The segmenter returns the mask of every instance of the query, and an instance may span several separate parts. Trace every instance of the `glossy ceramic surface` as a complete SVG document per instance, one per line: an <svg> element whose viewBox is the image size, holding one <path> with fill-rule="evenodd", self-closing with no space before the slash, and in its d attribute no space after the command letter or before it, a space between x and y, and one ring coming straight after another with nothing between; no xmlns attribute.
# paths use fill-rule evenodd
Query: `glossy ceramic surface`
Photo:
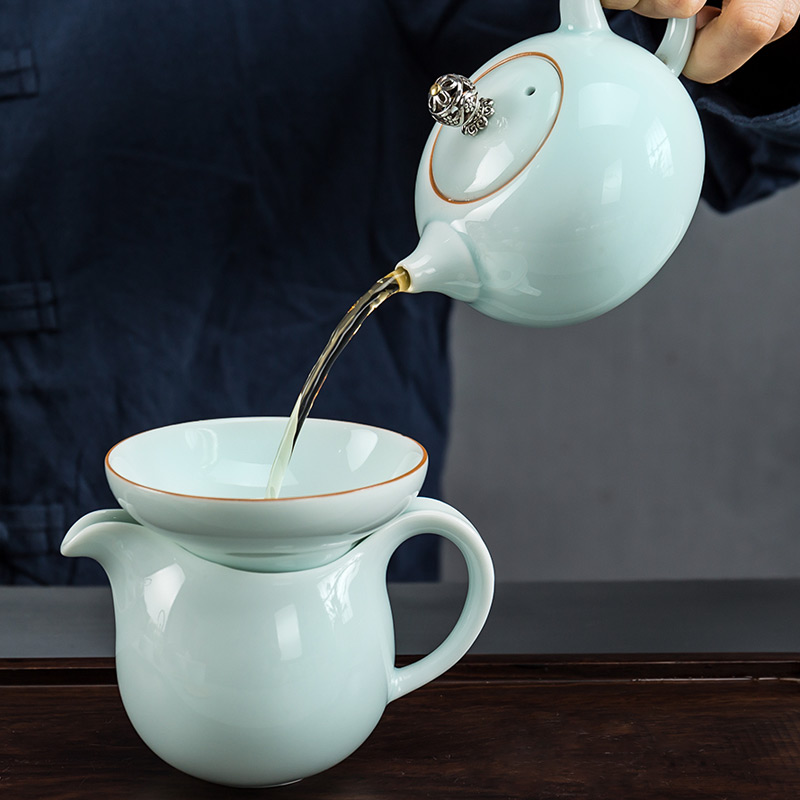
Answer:
<svg viewBox="0 0 800 800"><path fill-rule="evenodd" d="M307 421L289 465L281 499L264 498L271 463L286 425L286 418L239 418L190 422L152 430L128 438L111 449L106 458L106 476L119 505L140 523L165 535L195 554L225 565L257 571L287 571L317 566L338 558L367 533L401 512L419 491L427 470L427 454L420 444L397 433L374 427L312 418ZM313 504L307 502L310 495L319 495Z"/></svg>
<svg viewBox="0 0 800 800"><path fill-rule="evenodd" d="M203 505L190 507L197 525L212 539L245 533L250 545L256 547L254 508L283 510L276 517L264 510L262 536L270 539L273 520L288 538L294 518L299 539L309 525L341 531L344 519L358 518L364 530L352 536L347 552L328 564L290 572L261 572L227 566L196 555L178 544L182 537L162 534L120 509L93 512L77 522L63 539L62 554L95 558L105 569L112 585L116 625L116 662L120 693L129 717L142 739L168 763L198 778L235 786L266 786L290 782L328 768L350 754L369 736L387 704L446 671L466 652L482 628L492 602L494 577L490 556L477 531L457 511L438 501L408 497L395 486L422 472L423 449L410 439L382 431L374 448L341 449L336 457L327 452L333 429L337 442L349 441L336 423L322 422L303 431L311 452L296 466L297 488L314 486L315 495L272 501L193 498ZM259 482L241 467L251 459L254 420L227 420L165 429L121 443L109 456L111 481L138 479L166 503L181 506L186 499L173 491L215 494L225 484L225 498L247 496ZM393 622L384 579L389 558L401 542L420 533L436 533L454 542L466 559L470 586L462 613L450 635L437 649L411 666L395 669ZM210 449L222 478L203 473L185 440L200 431L216 431L221 445ZM350 464L348 479L332 475L328 484L321 464ZM147 515L172 519L164 508L145 506ZM346 454L377 452L360 466ZM196 477L171 476L176 466L184 467ZM376 433L366 426L344 426L349 432ZM231 472L219 466L228 459L239 466ZM395 509L388 521L383 498ZM188 526L187 510L174 515ZM328 489L339 491L334 507ZM231 475L245 474L241 487ZM113 478L119 468L128 478ZM133 494L132 509L142 499Z"/></svg>
<svg viewBox="0 0 800 800"><path fill-rule="evenodd" d="M698 203L704 168L704 144L699 120L691 99L678 79L693 39L694 20L671 21L663 43L655 55L611 32L597 0L562 0L562 26L555 32L529 39L497 55L471 77L482 96L494 98L495 113L485 131L467 138L456 128L435 126L423 153L417 178L416 207L421 239L416 251L400 262L411 273L411 291L442 291L500 320L544 327L577 322L597 316L621 303L651 279L682 239Z"/></svg>

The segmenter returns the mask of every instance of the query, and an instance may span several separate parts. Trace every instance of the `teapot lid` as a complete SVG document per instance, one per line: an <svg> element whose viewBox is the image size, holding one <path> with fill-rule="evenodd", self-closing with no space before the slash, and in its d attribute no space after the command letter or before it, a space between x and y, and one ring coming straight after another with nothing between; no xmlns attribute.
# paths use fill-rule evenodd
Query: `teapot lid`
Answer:
<svg viewBox="0 0 800 800"><path fill-rule="evenodd" d="M449 75L440 77L429 92L429 108L436 119L443 123L436 135L430 157L429 176L432 188L442 199L455 203L468 203L482 199L503 187L532 162L551 132L560 111L563 92L563 75L554 58L539 52L522 52L509 57L491 66L471 81L461 76Z"/></svg>

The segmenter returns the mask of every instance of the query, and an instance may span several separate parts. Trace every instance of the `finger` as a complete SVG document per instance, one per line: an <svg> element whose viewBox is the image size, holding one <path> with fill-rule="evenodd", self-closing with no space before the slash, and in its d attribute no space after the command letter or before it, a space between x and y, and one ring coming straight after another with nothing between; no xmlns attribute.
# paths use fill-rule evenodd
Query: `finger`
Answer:
<svg viewBox="0 0 800 800"><path fill-rule="evenodd" d="M716 18L721 13L721 9L709 6L706 6L697 13L696 18L696 22L698 31L707 25L712 20Z"/></svg>
<svg viewBox="0 0 800 800"><path fill-rule="evenodd" d="M797 23L800 16L800 0L786 0L782 18L777 30L771 41L778 39L793 29Z"/></svg>
<svg viewBox="0 0 800 800"><path fill-rule="evenodd" d="M717 82L737 69L776 36L783 21L785 2L774 0L733 0L725 4L721 13L706 23L697 33L683 74L692 80L703 83Z"/></svg>
<svg viewBox="0 0 800 800"><path fill-rule="evenodd" d="M696 14L705 4L705 0L602 0L602 5L608 9L619 10L632 10L644 16L655 18L687 18Z"/></svg>

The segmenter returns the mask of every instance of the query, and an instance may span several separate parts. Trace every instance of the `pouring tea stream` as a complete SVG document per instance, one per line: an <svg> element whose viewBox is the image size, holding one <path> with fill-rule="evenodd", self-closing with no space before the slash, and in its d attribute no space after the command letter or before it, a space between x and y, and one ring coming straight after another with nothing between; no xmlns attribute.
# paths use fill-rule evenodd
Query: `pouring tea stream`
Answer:
<svg viewBox="0 0 800 800"><path fill-rule="evenodd" d="M392 293L439 291L494 318L516 324L545 327L577 323L601 315L628 299L657 273L683 238L698 205L705 159L702 129L693 103L678 78L692 47L695 19L670 20L655 55L615 34L608 25L599 0L560 0L561 27L508 48L479 68L471 78L448 73L435 81L428 94L428 106L436 121L420 159L415 190L415 208L420 239L416 248L356 303L358 324L350 325L346 315L312 370L297 401L270 476L268 496L277 497L294 443L330 366L369 313ZM394 278L395 288L375 303L380 287Z"/></svg>

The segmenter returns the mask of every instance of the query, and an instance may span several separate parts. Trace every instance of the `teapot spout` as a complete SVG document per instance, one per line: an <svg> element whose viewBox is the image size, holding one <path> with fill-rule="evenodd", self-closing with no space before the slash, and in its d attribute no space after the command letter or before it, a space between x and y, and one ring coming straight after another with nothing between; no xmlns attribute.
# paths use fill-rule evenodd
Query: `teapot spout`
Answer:
<svg viewBox="0 0 800 800"><path fill-rule="evenodd" d="M609 27L599 0L561 0L560 7L561 29L578 32L597 30L608 30Z"/></svg>
<svg viewBox="0 0 800 800"><path fill-rule="evenodd" d="M472 253L463 236L448 224L438 221L432 221L424 228L417 248L407 257L399 262L398 267L404 268L408 274L410 284L407 291L414 293L429 291L436 291L465 302L473 302L479 297L481 282Z"/></svg>

